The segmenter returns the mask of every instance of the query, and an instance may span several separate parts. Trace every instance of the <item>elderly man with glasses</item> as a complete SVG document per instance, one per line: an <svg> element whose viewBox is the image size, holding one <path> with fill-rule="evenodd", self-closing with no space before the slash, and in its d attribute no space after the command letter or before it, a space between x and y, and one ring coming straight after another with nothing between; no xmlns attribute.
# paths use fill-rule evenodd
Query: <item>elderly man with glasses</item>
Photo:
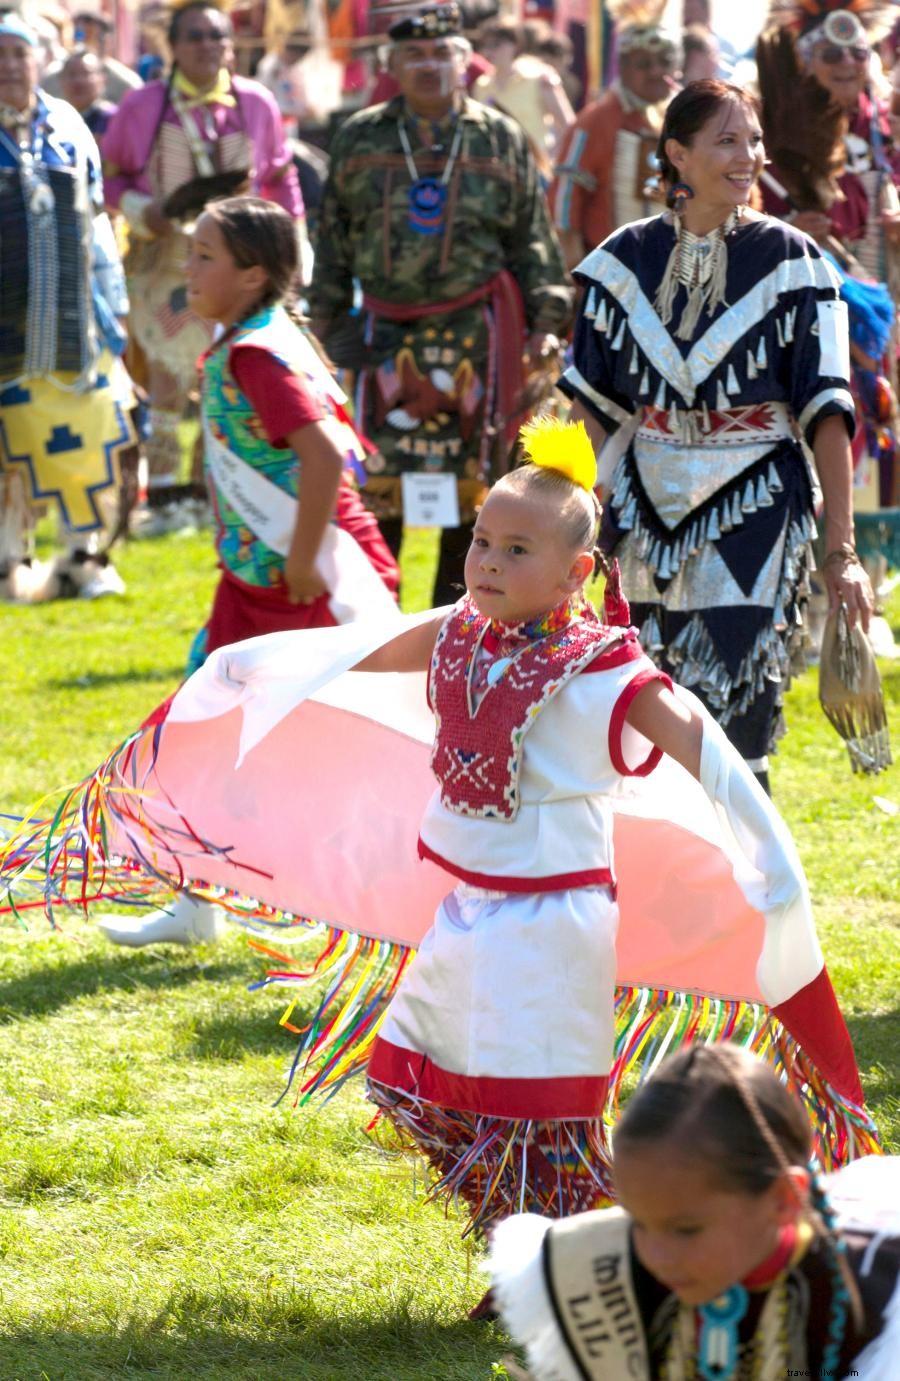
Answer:
<svg viewBox="0 0 900 1381"><path fill-rule="evenodd" d="M227 63L232 31L227 14L202 0L194 0L173 12L169 34L173 65L168 80L154 81L124 98L102 141L108 203L128 219L131 244L126 262L132 306L130 329L146 357L152 434L146 448L151 488L164 489L178 480L180 446L177 428L194 375L196 358L210 343L212 325L196 317L188 307L184 278L188 239L185 227L211 198L245 189L277 202L296 218L302 235L303 203L277 106L271 94L258 82L230 74Z"/></svg>
<svg viewBox="0 0 900 1381"><path fill-rule="evenodd" d="M618 77L599 100L587 106L574 122L562 147L550 193L551 211L570 269L618 227L647 216L653 209L643 189L656 169L653 160L666 106L677 88L675 79L682 59L678 39L656 23L626 23L617 31Z"/></svg>

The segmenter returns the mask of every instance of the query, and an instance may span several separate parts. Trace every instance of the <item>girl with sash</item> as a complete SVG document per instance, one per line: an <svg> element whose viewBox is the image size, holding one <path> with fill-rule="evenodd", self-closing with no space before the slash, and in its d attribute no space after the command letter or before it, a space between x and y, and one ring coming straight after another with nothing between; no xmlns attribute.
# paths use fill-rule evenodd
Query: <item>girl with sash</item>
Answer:
<svg viewBox="0 0 900 1381"><path fill-rule="evenodd" d="M828 1177L827 1193L812 1161L810 1127L799 1102L767 1067L736 1046L692 1046L673 1057L632 1097L615 1134L615 1178L621 1206L554 1222L531 1215L516 1216L497 1228L492 1246L493 1294L515 1339L526 1346L532 1381L778 1381L788 1376L857 1377L862 1381L892 1381L900 1348L900 1159L866 1157ZM510 1362L512 1377L523 1374Z"/></svg>
<svg viewBox="0 0 900 1381"><path fill-rule="evenodd" d="M297 278L298 254L294 222L284 209L260 198L240 197L212 203L197 223L187 266L187 301L197 316L219 326L218 338L200 360L205 473L212 503L220 576L209 620L197 635L188 658L189 674L216 648L268 633L329 626L395 611L399 572L374 519L364 508L350 477L363 462L362 444L343 409L345 398L313 347L280 304ZM136 946L163 941L190 942L215 939L221 928L218 908L181 893L171 908L139 918L104 917L101 928L112 941Z"/></svg>
<svg viewBox="0 0 900 1381"><path fill-rule="evenodd" d="M363 447L344 410L345 398L310 343L280 304L297 278L298 260L293 218L269 201L240 197L212 203L197 223L187 267L187 296L193 312L220 327L218 338L200 360L205 473L212 499L221 576L209 621L191 653L191 671L215 648L269 632L333 625L392 607L399 574L375 522L363 507L349 477L362 466Z"/></svg>

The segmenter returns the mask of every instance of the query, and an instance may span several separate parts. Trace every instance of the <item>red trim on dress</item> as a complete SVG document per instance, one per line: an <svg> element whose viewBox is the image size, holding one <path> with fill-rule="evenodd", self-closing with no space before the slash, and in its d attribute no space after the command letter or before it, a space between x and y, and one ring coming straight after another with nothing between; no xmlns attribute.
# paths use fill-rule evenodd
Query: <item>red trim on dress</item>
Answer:
<svg viewBox="0 0 900 1381"><path fill-rule="evenodd" d="M662 681L671 691L673 682L666 674L655 669L649 669L637 675L628 683L615 703L610 718L608 741L610 758L614 768L623 776L645 777L654 770L663 756L662 750L655 745L643 763L634 768L629 767L625 760L621 740L629 708L639 691L646 685L655 680Z"/></svg>
<svg viewBox="0 0 900 1381"><path fill-rule="evenodd" d="M636 633L630 632L623 643L613 648L599 654L597 658L583 669L581 674L605 671L618 668L631 662L640 659L645 655L638 641Z"/></svg>
<svg viewBox="0 0 900 1381"><path fill-rule="evenodd" d="M842 1097L851 1101L860 1108L864 1107L864 1097L851 1039L837 1001L827 970L823 968L813 980L788 999L771 1007L772 1012L798 1042L822 1075Z"/></svg>
<svg viewBox="0 0 900 1381"><path fill-rule="evenodd" d="M596 868L561 874L525 877L485 874L468 870L445 858L430 848L420 836L418 842L418 855L420 859L428 859L468 884L488 890L523 894L550 892L585 887L608 886L614 900L617 894L617 886L612 873L608 868Z"/></svg>
<svg viewBox="0 0 900 1381"><path fill-rule="evenodd" d="M496 1117L535 1120L590 1119L602 1116L609 1080L607 1075L534 1078L503 1078L458 1074L442 1069L426 1055L396 1045L381 1037L377 1037L368 1063L367 1076L370 1080L440 1107Z"/></svg>

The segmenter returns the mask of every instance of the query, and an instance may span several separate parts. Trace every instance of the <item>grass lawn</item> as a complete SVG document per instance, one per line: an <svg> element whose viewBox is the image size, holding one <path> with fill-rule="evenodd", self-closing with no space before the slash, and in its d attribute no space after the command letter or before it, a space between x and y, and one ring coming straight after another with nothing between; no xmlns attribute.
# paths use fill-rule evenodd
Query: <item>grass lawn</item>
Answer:
<svg viewBox="0 0 900 1381"><path fill-rule="evenodd" d="M0 931L0 1381L84 1381L131 1377L307 1381L468 1381L500 1375L506 1339L496 1328L462 1321L483 1288L476 1254L459 1244L457 1223L422 1201L408 1164L380 1156L362 1135L368 1112L359 1090L349 1089L313 1115L273 1106L293 1044L276 1022L284 999L245 992L261 966L237 933L214 948L129 951L112 948L76 918L60 936L36 919L27 933L8 923ZM0 810L22 810L46 789L75 782L177 685L190 639L207 612L215 576L209 535L134 542L118 560L129 587L126 598L25 609L0 607L2 735ZM852 777L845 751L817 708L814 678L808 675L792 689L788 709L791 731L773 768L774 789L807 864L827 959L855 1040L870 1107L894 1150L900 1152L900 1009L900 816L877 807L876 796L900 806L900 766L874 780ZM419 534L405 568L408 606L424 605L432 553L429 535ZM900 662L882 666L895 729L900 719ZM900 596L889 612L900 623Z"/></svg>

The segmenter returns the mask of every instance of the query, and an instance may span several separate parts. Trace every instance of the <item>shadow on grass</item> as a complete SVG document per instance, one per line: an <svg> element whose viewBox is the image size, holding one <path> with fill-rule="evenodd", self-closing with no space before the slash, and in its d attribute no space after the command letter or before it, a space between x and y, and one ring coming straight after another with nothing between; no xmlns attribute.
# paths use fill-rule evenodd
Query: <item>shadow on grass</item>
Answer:
<svg viewBox="0 0 900 1381"><path fill-rule="evenodd" d="M181 1381L187 1376L214 1381L362 1381L416 1381L439 1377L444 1381L474 1381L490 1374L490 1365L508 1346L506 1338L494 1325L413 1317L408 1305L363 1321L348 1314L324 1317L311 1292L271 1301L264 1296L249 1309L246 1296L191 1292L176 1299L152 1321L130 1322L114 1333L28 1327L5 1331L0 1346L0 1365L15 1360L15 1370L2 1373L19 1378L53 1377L54 1381L104 1381L135 1375Z"/></svg>
<svg viewBox="0 0 900 1381"><path fill-rule="evenodd" d="M214 961L201 963L192 959L173 963L158 953L151 954L111 949L108 955L88 957L45 966L27 975L5 980L0 988L0 1024L8 1024L22 1018L48 1015L84 997L117 990L154 991L184 987L196 982L213 982L228 980L244 983L253 980L253 961L249 956L245 959L220 956Z"/></svg>
<svg viewBox="0 0 900 1381"><path fill-rule="evenodd" d="M118 671L98 672L86 672L79 676L60 678L49 678L43 683L48 689L59 690L73 690L100 689L111 686L151 682L178 683L184 679L184 667L182 663L168 668L152 667L144 669L129 668Z"/></svg>
<svg viewBox="0 0 900 1381"><path fill-rule="evenodd" d="M900 1047L897 1037L900 1029L900 1005L892 1009L875 1013L867 1012L845 1012L845 1018L861 1063L868 1057L882 1063L888 1053L896 1064Z"/></svg>
<svg viewBox="0 0 900 1381"><path fill-rule="evenodd" d="M260 1003L260 1011L248 1012L226 1012L206 1021L198 1022L183 1053L196 1059L212 1061L229 1061L242 1059L248 1054L290 1054L299 1039L280 1025L278 1019L281 1009L264 1008ZM292 1015L292 1024L302 1027L310 1020L317 1007L316 999L310 993L299 1002Z"/></svg>
<svg viewBox="0 0 900 1381"><path fill-rule="evenodd" d="M898 1095L898 1082L900 1075L900 1007L877 1014L863 1013L845 1014L859 1067L862 1072L867 1111L879 1132L885 1153L900 1155L900 1099Z"/></svg>

